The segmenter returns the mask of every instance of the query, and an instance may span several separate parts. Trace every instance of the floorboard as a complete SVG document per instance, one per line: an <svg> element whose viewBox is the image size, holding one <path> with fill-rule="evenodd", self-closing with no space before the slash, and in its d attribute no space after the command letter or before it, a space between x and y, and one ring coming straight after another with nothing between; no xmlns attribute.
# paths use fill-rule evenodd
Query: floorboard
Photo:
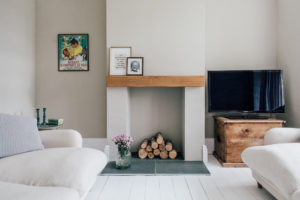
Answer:
<svg viewBox="0 0 300 200"><path fill-rule="evenodd" d="M90 191L85 200L117 200L121 199L126 200L205 200L274 200L276 199L264 189L257 189L256 182L252 177L250 169L246 168L222 168L218 162L213 156L209 156L208 168L211 173L211 176L99 176L93 187Z"/></svg>
<svg viewBox="0 0 300 200"><path fill-rule="evenodd" d="M188 176L186 177L185 177L187 184L191 194L193 200L208 200L207 194L206 193L203 188L200 181L199 182L199 177L195 176Z"/></svg>
<svg viewBox="0 0 300 200"><path fill-rule="evenodd" d="M192 200L192 197L189 189L187 183L186 185L185 177L183 176L174 176L173 175L172 180L174 187L175 192L176 200Z"/></svg>
<svg viewBox="0 0 300 200"><path fill-rule="evenodd" d="M93 187L90 191L85 199L86 200L94 200L98 199L98 197L103 190L106 183L108 179L108 177L105 177L101 178L97 178L97 179Z"/></svg>
<svg viewBox="0 0 300 200"><path fill-rule="evenodd" d="M146 196L146 178L148 177L144 176L133 176L133 182L130 190L130 194L128 199L133 200L145 200Z"/></svg>
<svg viewBox="0 0 300 200"><path fill-rule="evenodd" d="M214 178L213 178L209 176L202 176L204 177L199 177L199 179L203 188L205 191L209 200L221 200L225 199L219 188L216 184Z"/></svg>
<svg viewBox="0 0 300 200"><path fill-rule="evenodd" d="M160 199L160 186L159 177L157 176L147 176L146 183L145 181L146 187L145 196L145 200L149 200Z"/></svg>
<svg viewBox="0 0 300 200"><path fill-rule="evenodd" d="M174 186L172 181L172 177L166 176L159 176L158 179L159 179L160 193L160 199L172 199L176 200L177 199L175 195L175 191Z"/></svg>

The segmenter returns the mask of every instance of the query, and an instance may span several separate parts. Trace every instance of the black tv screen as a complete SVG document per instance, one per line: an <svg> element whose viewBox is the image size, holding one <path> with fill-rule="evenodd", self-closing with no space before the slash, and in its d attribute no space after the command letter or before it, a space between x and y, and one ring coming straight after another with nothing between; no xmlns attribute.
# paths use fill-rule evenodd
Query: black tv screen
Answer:
<svg viewBox="0 0 300 200"><path fill-rule="evenodd" d="M285 105L283 93L282 70L244 70L242 71L208 71L208 86L209 112L242 112L265 113L280 113L284 112Z"/></svg>

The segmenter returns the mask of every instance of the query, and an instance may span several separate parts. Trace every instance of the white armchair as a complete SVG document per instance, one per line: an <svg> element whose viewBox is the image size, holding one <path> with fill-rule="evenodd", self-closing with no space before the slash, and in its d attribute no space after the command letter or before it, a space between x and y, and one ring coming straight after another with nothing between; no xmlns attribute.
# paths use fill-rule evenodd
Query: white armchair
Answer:
<svg viewBox="0 0 300 200"><path fill-rule="evenodd" d="M68 129L63 129L61 130L52 130L40 131L40 136L43 144L45 148L50 148L69 147L82 147L82 137L80 133L74 130Z"/></svg>
<svg viewBox="0 0 300 200"><path fill-rule="evenodd" d="M277 199L284 200L300 200L300 160L299 156L300 148L300 129L294 128L274 128L267 132L265 136L265 146L259 146L247 148L242 154L242 159L248 166L252 170L252 174L259 184L259 186L262 186L275 196Z"/></svg>
<svg viewBox="0 0 300 200"><path fill-rule="evenodd" d="M273 128L266 133L264 139L264 144L267 145L285 143L292 143L299 142L300 140L300 129L296 128Z"/></svg>

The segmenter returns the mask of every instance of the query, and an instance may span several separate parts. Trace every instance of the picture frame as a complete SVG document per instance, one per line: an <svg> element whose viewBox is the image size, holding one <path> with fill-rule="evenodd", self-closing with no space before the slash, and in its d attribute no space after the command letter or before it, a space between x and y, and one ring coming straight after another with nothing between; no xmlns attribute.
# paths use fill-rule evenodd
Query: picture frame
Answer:
<svg viewBox="0 0 300 200"><path fill-rule="evenodd" d="M89 71L89 35L86 33L69 33L65 34L58 34L57 38L58 44L58 71L62 72L75 71Z"/></svg>
<svg viewBox="0 0 300 200"><path fill-rule="evenodd" d="M128 57L127 60L126 75L129 76L143 76L144 72L144 58L142 57Z"/></svg>
<svg viewBox="0 0 300 200"><path fill-rule="evenodd" d="M127 59L129 57L131 57L132 53L132 47L128 47L110 47L109 56L109 74L112 75L126 75Z"/></svg>

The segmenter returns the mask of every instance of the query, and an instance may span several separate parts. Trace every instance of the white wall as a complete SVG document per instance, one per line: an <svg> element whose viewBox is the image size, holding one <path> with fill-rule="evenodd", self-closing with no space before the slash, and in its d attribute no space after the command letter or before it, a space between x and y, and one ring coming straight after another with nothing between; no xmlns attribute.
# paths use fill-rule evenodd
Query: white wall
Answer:
<svg viewBox="0 0 300 200"><path fill-rule="evenodd" d="M285 118L287 121L287 125L293 127L300 127L300 89L299 91L300 81L299 77L300 71L300 11L300 0L278 0L278 42L279 40L278 49L278 60L279 66L285 69L285 75L284 73L285 80L286 112Z"/></svg>
<svg viewBox="0 0 300 200"><path fill-rule="evenodd" d="M240 70L247 69L269 69L278 68L277 61L277 0L206 0L206 63L206 70L229 70L236 69ZM208 113L206 105L206 137L213 137L213 113Z"/></svg>
<svg viewBox="0 0 300 200"><path fill-rule="evenodd" d="M1 62L0 67L0 112L13 114L33 116L34 114L35 79L35 0L20 1L18 0L0 0L0 25L1 29L0 34L1 34L0 41L1 46L0 51L0 58Z"/></svg>
<svg viewBox="0 0 300 200"><path fill-rule="evenodd" d="M203 0L189 0L185 1L179 0L125 0L107 0L107 53L110 46L132 46L133 56L140 56L144 57L144 75L204 75L205 71L205 16ZM131 89L131 102L130 106L131 128L131 133L139 143L144 137L148 137L158 131L161 131L173 140L180 151L182 136L185 130L182 124L184 112L183 91L177 88L153 88L139 89ZM188 130L194 134L199 135L204 137L204 126L201 126L202 131L194 131ZM204 96L197 103L204 106L205 101ZM200 88L199 92L204 94L204 88ZM199 123L204 120L198 118ZM202 145L201 140L198 145Z"/></svg>
<svg viewBox="0 0 300 200"><path fill-rule="evenodd" d="M145 65L144 75L200 75L205 73L204 62L205 56L204 52L205 48L204 33L205 20L203 0L188 0L184 1L180 0L125 0L107 0L107 47L116 46L132 46L134 56L143 56Z"/></svg>
<svg viewBox="0 0 300 200"><path fill-rule="evenodd" d="M36 104L39 108L44 106L48 108L48 117L62 117L65 121L64 128L70 128L78 130L85 137L92 138L96 137L99 138L106 137L106 88L105 83L106 67L106 54L105 50L106 34L106 5L105 0L37 0L37 75ZM58 72L57 67L57 33L89 33L89 46L90 72Z"/></svg>

